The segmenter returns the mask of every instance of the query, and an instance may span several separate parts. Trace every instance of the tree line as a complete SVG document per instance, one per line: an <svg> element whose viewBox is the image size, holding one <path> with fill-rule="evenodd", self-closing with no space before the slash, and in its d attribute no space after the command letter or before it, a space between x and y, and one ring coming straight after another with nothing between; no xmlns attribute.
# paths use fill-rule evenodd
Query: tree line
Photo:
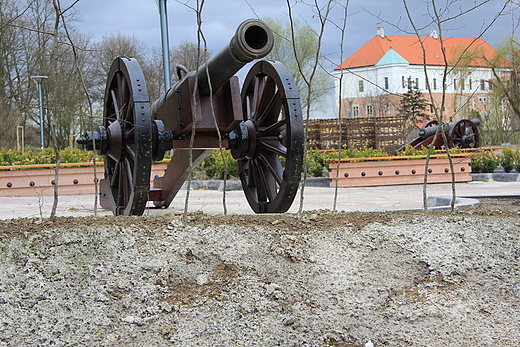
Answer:
<svg viewBox="0 0 520 347"><path fill-rule="evenodd" d="M44 130L45 146L63 148L72 145L78 134L91 129L102 122L102 103L108 70L113 59L119 56L130 56L138 60L144 73L151 102L164 93L162 59L160 47L150 49L134 35L108 34L97 43L88 35L78 31L74 25L78 22L79 14L73 3L68 7L61 7L59 0L0 0L0 107L0 122L4 125L0 138L0 148L16 148L20 140L17 128L23 127L25 131L25 145L36 147L39 143L39 120L37 87L31 76L48 76L42 83L44 112ZM196 43L185 41L170 49L171 66L184 65L190 71L195 70L197 62L204 62L211 55L211 51L199 49ZM293 48L287 37L290 27L267 17L266 21L277 32L275 49L268 58L285 61L293 54ZM312 56L315 38L307 26L297 24L297 37L303 59ZM313 103L319 108L321 97L331 85L326 73L321 72L319 81L324 87L313 95ZM301 78L295 77L301 91L306 88ZM290 68L294 71L298 68L289 61ZM176 78L176 74L172 72L172 78Z"/></svg>
<svg viewBox="0 0 520 347"><path fill-rule="evenodd" d="M144 71L151 100L158 97L162 90L162 64L158 48L152 50L152 54L148 54L146 45L132 35L112 34L105 36L98 42L93 42L91 37L78 31L74 25L78 19L78 12L73 5L62 9L58 0L32 0L28 1L10 0L0 0L0 93L0 122L4 125L0 138L0 148L15 148L17 144L17 127L24 127L26 145L37 145L39 141L38 97L36 85L30 76L48 76L43 82L44 128L45 146L57 146L63 148L71 144L79 133L90 129L100 121L103 96L108 70L113 59L118 56L130 56L138 59ZM196 60L190 55L197 51L195 45L188 42L183 42L171 51L171 58L188 67Z"/></svg>

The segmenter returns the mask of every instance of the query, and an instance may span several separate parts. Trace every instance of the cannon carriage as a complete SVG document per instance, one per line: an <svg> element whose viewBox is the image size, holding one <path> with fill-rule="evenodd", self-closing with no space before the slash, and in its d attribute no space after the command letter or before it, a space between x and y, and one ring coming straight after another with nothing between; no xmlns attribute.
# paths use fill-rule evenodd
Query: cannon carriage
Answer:
<svg viewBox="0 0 520 347"><path fill-rule="evenodd" d="M478 118L472 120L462 119L450 124L447 123L439 125L436 120L432 120L425 123L419 131L419 136L414 139L404 146L398 149L397 151L403 151L408 145L415 149L420 149L424 147L431 146L436 149L440 149L446 146L442 134L443 132L446 136L447 142L447 147L452 148L459 148L463 149L470 148L478 148L480 140L478 129L480 122Z"/></svg>
<svg viewBox="0 0 520 347"><path fill-rule="evenodd" d="M190 171L215 149L227 149L238 162L241 182L249 205L257 213L279 213L287 211L294 200L300 182L304 155L304 129L298 90L292 76L281 62L262 60L256 62L249 71L240 90L238 78L234 75L249 62L265 57L273 48L273 33L262 21L251 19L240 24L229 44L195 71L186 73L167 93L152 104L149 99L143 74L137 60L121 56L112 63L105 91L103 125L77 139L78 143L105 156L104 179L100 180L101 205L111 210L114 215L142 215L149 201L161 208L168 207L188 177ZM172 150L173 154L163 176L153 178L152 184L150 175L152 163L163 158L165 152Z"/></svg>

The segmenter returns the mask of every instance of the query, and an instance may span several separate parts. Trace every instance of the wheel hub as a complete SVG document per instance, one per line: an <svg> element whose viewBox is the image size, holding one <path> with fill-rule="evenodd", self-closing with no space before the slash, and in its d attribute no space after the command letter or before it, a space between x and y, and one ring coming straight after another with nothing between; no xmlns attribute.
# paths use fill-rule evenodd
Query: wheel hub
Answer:
<svg viewBox="0 0 520 347"><path fill-rule="evenodd" d="M237 160L253 159L257 157L258 139L258 126L256 121L249 119L249 120L240 122L239 126L234 130L230 132L229 137L229 148L231 151L233 158Z"/></svg>

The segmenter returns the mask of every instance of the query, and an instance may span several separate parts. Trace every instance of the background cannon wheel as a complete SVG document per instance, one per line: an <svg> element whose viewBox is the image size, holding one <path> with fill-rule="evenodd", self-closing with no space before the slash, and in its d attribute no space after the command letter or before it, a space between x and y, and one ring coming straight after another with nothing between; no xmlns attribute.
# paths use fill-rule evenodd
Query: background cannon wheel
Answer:
<svg viewBox="0 0 520 347"><path fill-rule="evenodd" d="M114 60L109 73L105 93L104 126L107 130L108 138L108 150L105 156L105 181L110 208L115 215L142 215L146 207L150 185L150 176L152 160L152 131L149 100L144 78L141 68L135 59L119 57Z"/></svg>
<svg viewBox="0 0 520 347"><path fill-rule="evenodd" d="M451 126L449 133L449 144L450 148L475 148L479 147L479 135L477 127L472 121L465 119L458 121Z"/></svg>
<svg viewBox="0 0 520 347"><path fill-rule="evenodd" d="M252 209L257 213L277 213L286 212L292 204L299 186L303 164L304 146L304 140L303 119L301 111L299 96L294 80L284 65L278 62L266 61L260 61L253 66L246 77L241 94L244 120L241 124L241 144L233 156L238 159L240 175L245 195Z"/></svg>

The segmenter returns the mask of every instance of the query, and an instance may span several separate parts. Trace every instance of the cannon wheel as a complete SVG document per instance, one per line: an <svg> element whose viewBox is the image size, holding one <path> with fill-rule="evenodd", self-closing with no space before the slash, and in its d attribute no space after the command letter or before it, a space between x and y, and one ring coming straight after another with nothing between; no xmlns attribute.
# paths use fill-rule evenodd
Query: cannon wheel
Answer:
<svg viewBox="0 0 520 347"><path fill-rule="evenodd" d="M142 215L146 207L150 185L152 146L152 131L149 100L143 73L136 59L120 57L114 60L109 73L105 93L104 124L108 134L108 151L105 156L105 181L110 208L114 215Z"/></svg>
<svg viewBox="0 0 520 347"><path fill-rule="evenodd" d="M477 127L478 126L469 120L464 119L458 121L451 126L449 133L449 142L450 148L475 148L479 147L479 135Z"/></svg>
<svg viewBox="0 0 520 347"><path fill-rule="evenodd" d="M241 94L244 121L243 126L247 135L247 154L238 161L241 180L246 197L253 210L257 213L277 213L286 212L292 204L298 189L301 178L304 150L304 131L299 96L294 80L284 65L278 62L268 61L260 61L253 66L246 77Z"/></svg>

